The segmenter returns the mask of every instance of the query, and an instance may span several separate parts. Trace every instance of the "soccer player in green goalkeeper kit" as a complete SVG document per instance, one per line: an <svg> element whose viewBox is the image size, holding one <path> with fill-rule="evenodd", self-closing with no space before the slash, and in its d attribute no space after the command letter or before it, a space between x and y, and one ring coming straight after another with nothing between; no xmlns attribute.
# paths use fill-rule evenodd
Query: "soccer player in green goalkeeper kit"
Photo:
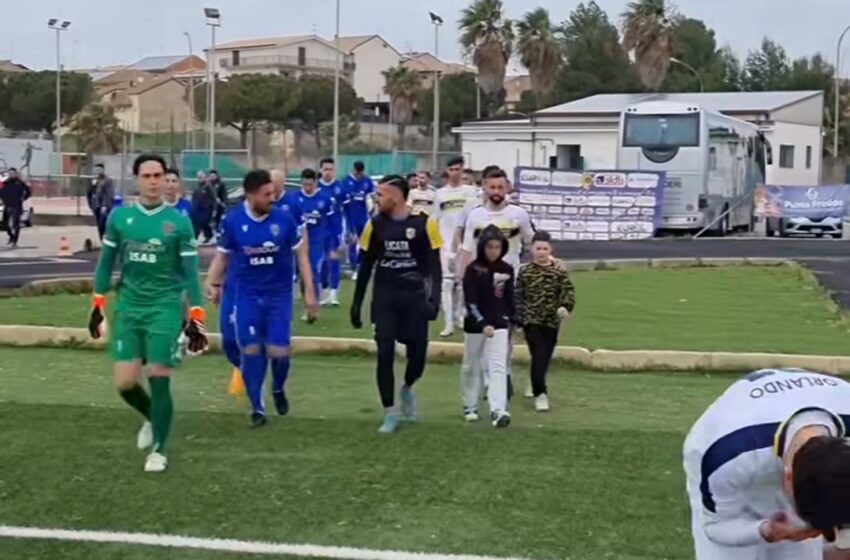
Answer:
<svg viewBox="0 0 850 560"><path fill-rule="evenodd" d="M163 192L166 163L159 155L143 154L135 160L133 167L140 195L137 204L118 208L110 214L95 275L93 302L89 326L92 338L100 338L105 332L105 295L111 287L113 265L118 261L120 269L111 340L115 384L122 398L143 416L144 422L136 441L140 450L151 449L144 464L145 472L162 472L168 467L164 451L172 422L173 406L170 389L170 374L179 359L178 337L184 327L190 353L202 352L208 346L204 328L205 315L198 271L198 255L194 233L190 220L164 201ZM140 383L143 365L148 367L150 397ZM184 292L190 302L189 320L183 326Z"/></svg>

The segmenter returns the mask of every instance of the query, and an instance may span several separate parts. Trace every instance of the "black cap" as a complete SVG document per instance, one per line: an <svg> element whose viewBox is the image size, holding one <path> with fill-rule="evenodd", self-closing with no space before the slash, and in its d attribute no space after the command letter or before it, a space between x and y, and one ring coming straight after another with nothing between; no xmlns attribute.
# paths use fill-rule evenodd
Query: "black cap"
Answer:
<svg viewBox="0 0 850 560"><path fill-rule="evenodd" d="M406 179L400 175L394 174L384 176L379 183L390 185L399 189L402 193L406 200L409 192L409 185Z"/></svg>

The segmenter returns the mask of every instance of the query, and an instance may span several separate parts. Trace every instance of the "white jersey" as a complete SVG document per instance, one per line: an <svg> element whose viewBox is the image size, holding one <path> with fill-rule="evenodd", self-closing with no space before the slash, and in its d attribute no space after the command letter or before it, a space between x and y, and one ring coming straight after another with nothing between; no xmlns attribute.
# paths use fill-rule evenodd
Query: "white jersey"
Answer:
<svg viewBox="0 0 850 560"><path fill-rule="evenodd" d="M762 541L759 531L759 523L780 511L793 512L793 508L783 490L784 463L782 458L787 444L802 427L821 424L834 435L843 437L846 433L845 425L850 425L850 383L838 378L799 369L763 369L749 374L734 384L712 404L691 429L684 446L684 464L693 513L695 542L705 541L705 546L742 547L761 545Z"/></svg>
<svg viewBox="0 0 850 560"><path fill-rule="evenodd" d="M444 247L451 247L451 241L454 237L455 229L458 217L464 208L474 206L480 199L480 195L476 195L475 186L463 185L458 187L446 186L437 189L434 201L434 212L432 216L438 223L441 236L445 242Z"/></svg>
<svg viewBox="0 0 850 560"><path fill-rule="evenodd" d="M425 188L416 188L409 191L407 200L407 204L411 209L414 214L424 213L430 216L433 212L433 207L436 194L436 189L429 185Z"/></svg>
<svg viewBox="0 0 850 560"><path fill-rule="evenodd" d="M464 225L463 250L475 256L477 249L477 239L485 228L489 225L494 225L501 229L504 235L509 240L509 248L504 260L515 268L519 266L523 243L530 243L534 233L528 211L518 206L508 204L497 210L492 210L483 205L473 208L469 213Z"/></svg>

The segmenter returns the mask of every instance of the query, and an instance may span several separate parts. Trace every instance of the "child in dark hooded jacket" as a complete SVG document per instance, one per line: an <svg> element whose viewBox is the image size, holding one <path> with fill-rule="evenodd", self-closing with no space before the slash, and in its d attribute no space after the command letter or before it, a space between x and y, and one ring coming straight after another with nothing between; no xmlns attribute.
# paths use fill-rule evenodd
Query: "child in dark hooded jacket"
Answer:
<svg viewBox="0 0 850 560"><path fill-rule="evenodd" d="M502 260L508 250L508 241L498 227L490 225L483 230L478 240L477 257L466 269L463 280L463 289L466 312L464 323L465 347L461 378L464 418L471 423L479 419L477 408L481 391L484 366L489 371L489 380L487 400L490 407L490 419L495 427L508 427L511 416L507 410L508 400L508 380L507 367L509 336L509 329L514 320L515 311L514 296L514 268Z"/></svg>

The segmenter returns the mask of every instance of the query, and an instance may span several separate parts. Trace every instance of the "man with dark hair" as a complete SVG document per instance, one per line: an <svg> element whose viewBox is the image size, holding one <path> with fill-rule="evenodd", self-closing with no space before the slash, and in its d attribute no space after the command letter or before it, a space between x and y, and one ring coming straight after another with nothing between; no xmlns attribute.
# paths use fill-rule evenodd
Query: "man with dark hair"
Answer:
<svg viewBox="0 0 850 560"><path fill-rule="evenodd" d="M123 399L143 416L145 421L136 439L139 449L152 448L144 466L145 472L162 472L168 467L164 452L173 416L173 405L170 389L170 375L178 359L178 341L183 322L184 293L190 305L189 318L184 328L189 351L197 354L208 346L204 331L205 309L198 272L198 254L190 221L163 200L163 181L166 171L165 161L157 154L143 154L134 160L133 169L140 195L136 205L116 208L109 217L94 280L94 291L89 330L93 338L103 337L105 330L105 295L111 288L113 267L117 260L121 268L111 341L115 383ZM148 367L151 396L139 384L145 363Z"/></svg>
<svg viewBox="0 0 850 560"><path fill-rule="evenodd" d="M345 216L347 233L348 255L349 263L352 268L352 279L356 280L356 272L358 264L358 240L369 219L370 205L373 201L375 188L372 179L365 172L365 166L362 161L356 161L353 165L353 172L348 177L344 186L348 202Z"/></svg>
<svg viewBox="0 0 850 560"><path fill-rule="evenodd" d="M198 184L192 194L191 201L192 209L191 214L196 238L203 234L204 238L203 242L206 243L210 242L214 236L212 229L213 220L217 205L216 193L207 176L202 172L198 172Z"/></svg>
<svg viewBox="0 0 850 560"><path fill-rule="evenodd" d="M850 548L850 444L847 439L850 422L850 384L842 379L800 369L763 369L749 374L732 385L707 410L692 428L684 444L684 465L692 514L692 528L697 560L819 560L825 558L846 558Z"/></svg>
<svg viewBox="0 0 850 560"><path fill-rule="evenodd" d="M114 205L115 188L112 179L107 176L105 172L105 166L101 163L94 165L95 176L87 196L87 200L95 219L99 237L102 241L104 234L108 217Z"/></svg>
<svg viewBox="0 0 850 560"><path fill-rule="evenodd" d="M227 210L229 194L225 184L216 170L213 169L208 172L208 183L215 197L215 204L212 227L213 232L217 232L222 218Z"/></svg>
<svg viewBox="0 0 850 560"><path fill-rule="evenodd" d="M3 204L3 223L8 235L8 244L14 248L17 246L19 240L24 203L31 195L31 191L28 185L19 178L16 168L10 168L7 177L0 188L0 200Z"/></svg>
<svg viewBox="0 0 850 560"><path fill-rule="evenodd" d="M344 244L343 233L345 216L350 199L345 184L336 178L335 161L331 158L324 158L320 162L321 177L319 181L319 188L327 193L333 201L333 212L329 224L329 231L326 237L325 258L323 262L321 279L323 294L321 305L339 306L338 294L340 285L341 261Z"/></svg>
<svg viewBox="0 0 850 560"><path fill-rule="evenodd" d="M377 349L377 381L385 416L379 432L392 434L396 429L400 418L394 403L394 364L396 341L407 347L407 364L404 384L400 393L402 419L413 421L416 416L416 400L411 388L424 372L428 341L428 323L436 318L439 311L441 276L439 250L442 244L436 223L426 216L411 214L406 204L409 186L402 176L392 175L383 178L377 188L377 203L380 211L366 226L360 240L361 259L350 315L352 326L357 329L362 328L361 309L373 268L377 267L371 303L371 317Z"/></svg>
<svg viewBox="0 0 850 560"><path fill-rule="evenodd" d="M442 279L442 307L445 324L440 336L447 337L453 335L455 324L462 322L462 294L459 288L462 273L457 253L452 250L452 242L458 217L466 206L474 206L476 202L475 186L463 185L462 178L464 163L463 157L455 157L448 161L447 173L448 181L444 187L437 189L433 204L433 217L438 224L441 237L444 241L441 251Z"/></svg>
<svg viewBox="0 0 850 560"><path fill-rule="evenodd" d="M328 238L336 233L336 223L333 218L335 213L333 200L328 191L319 188L317 184L317 173L312 169L307 168L302 171L301 178L301 190L293 192L289 192L285 194L281 208L288 211L305 225L308 241L309 263L312 283L305 283L306 289L312 286L317 302L320 298L322 265L326 257ZM304 320L312 319L305 313ZM302 281L307 277L302 273Z"/></svg>
<svg viewBox="0 0 850 560"><path fill-rule="evenodd" d="M468 185L475 186L475 173L473 169L467 168L463 170L463 184Z"/></svg>
<svg viewBox="0 0 850 560"><path fill-rule="evenodd" d="M191 203L183 197L182 184L179 171L173 167L166 170L165 185L165 199L166 203L172 206L180 212L183 216L189 217L191 213Z"/></svg>
<svg viewBox="0 0 850 560"><path fill-rule="evenodd" d="M234 269L229 281L233 281L235 329L241 353L242 375L252 408L251 425L257 427L266 424L263 387L269 360L273 378L272 394L278 415L287 415L289 406L284 387L290 368L289 352L293 298L293 267L295 250L307 281L312 280L306 246L302 246L302 228L288 212L275 205L275 189L269 171L254 170L246 174L243 183L245 202L227 212L222 225L217 254L209 270L205 288L211 300L220 301L222 281L228 268ZM306 308L312 313L316 307L313 294L308 290L305 294Z"/></svg>

